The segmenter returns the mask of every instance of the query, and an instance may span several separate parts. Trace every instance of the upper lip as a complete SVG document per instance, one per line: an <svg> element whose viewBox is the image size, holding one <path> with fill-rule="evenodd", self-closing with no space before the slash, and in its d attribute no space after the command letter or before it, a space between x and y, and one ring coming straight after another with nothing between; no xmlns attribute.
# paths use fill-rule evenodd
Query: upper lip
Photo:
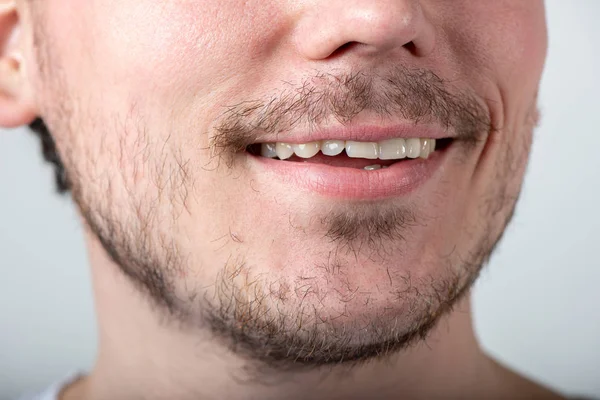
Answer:
<svg viewBox="0 0 600 400"><path fill-rule="evenodd" d="M408 122L399 124L387 125L366 124L362 125L344 125L325 128L315 128L309 131L294 131L265 135L260 135L257 139L257 143L268 143L283 142L292 144L296 144L327 140L338 140L368 142L377 142L394 138L425 138L434 139L453 138L455 135L451 129L443 129L439 125L431 124L417 124Z"/></svg>

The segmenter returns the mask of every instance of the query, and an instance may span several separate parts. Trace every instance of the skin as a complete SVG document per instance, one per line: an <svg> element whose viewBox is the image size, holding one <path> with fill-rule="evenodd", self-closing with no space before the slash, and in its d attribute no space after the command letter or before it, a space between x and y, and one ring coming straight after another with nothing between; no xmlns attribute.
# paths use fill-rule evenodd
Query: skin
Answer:
<svg viewBox="0 0 600 400"><path fill-rule="evenodd" d="M53 136L86 229L100 329L98 359L91 373L63 392L64 398L196 398L216 399L287 398L416 398L556 398L551 392L507 370L482 353L473 334L468 292L510 219L520 191L537 116L537 92L546 52L544 8L542 1L498 0L493 2L392 0L262 1L54 0L0 1L0 126L22 126L42 117ZM404 196L367 200L319 195L274 178L240 149L269 133L285 141L285 135L317 128L357 124L385 125L416 121L442 127L456 137L440 170L419 188ZM409 93L395 102L381 93Z"/></svg>

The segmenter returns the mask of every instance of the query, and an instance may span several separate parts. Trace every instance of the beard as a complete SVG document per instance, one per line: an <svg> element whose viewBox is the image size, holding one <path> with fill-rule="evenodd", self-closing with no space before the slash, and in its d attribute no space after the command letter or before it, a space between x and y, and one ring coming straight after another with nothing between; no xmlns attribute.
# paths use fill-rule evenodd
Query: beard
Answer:
<svg viewBox="0 0 600 400"><path fill-rule="evenodd" d="M208 290L182 289L181 270L190 269L175 242L163 240L160 247L139 248L139 243L151 243L147 237L141 241L140 233L127 232L117 224L109 222L98 215L84 214L89 226L119 269L148 299L161 317L165 317L180 329L209 331L218 343L255 365L281 371L296 371L343 364L352 365L376 359L384 359L426 339L436 325L469 291L501 237L492 235L493 227L465 254L454 254L438 259L433 273L418 276L402 268L403 262L394 261L407 247L410 230L418 223L402 221L391 223L387 217L407 212L393 207L383 214L355 217L353 211L322 219L327 224L325 237L333 245L328 254L315 254L316 261L306 266L313 274L295 276L291 279L272 278L260 271L269 270L270 266L253 264L249 259L231 256L219 272L214 282L207 282ZM389 281L385 288L366 288L354 283L352 277L376 265L386 270ZM513 214L512 210L501 230L508 224Z"/></svg>
<svg viewBox="0 0 600 400"><path fill-rule="evenodd" d="M434 265L430 273L416 275L405 269L402 254L414 253L413 231L430 222L415 204L381 203L346 204L319 212L302 234L328 241L330 251L314 253L304 270L321 271L318 279L304 275L272 277L263 272L273 267L232 251L225 264L215 265L209 259L204 267L219 271L213 281L188 286L183 276L202 267L194 264L193 248L182 244L183 231L178 222L183 217L194 193L189 177L195 175L191 165L177 150L141 156L153 184L137 188L125 171L115 171L114 163L89 176L103 163L90 145L64 139L57 140L75 201L86 222L116 266L155 306L156 312L169 317L180 328L210 331L215 339L246 359L279 369L310 368L333 364L354 363L394 354L426 336L438 322L468 292L512 216L520 188L519 171L523 170L529 147L504 143L505 151L495 159L496 179L480 200L478 226L469 226L469 245L459 251L430 258L427 262ZM466 156L493 131L489 117L472 95L455 91L431 72L398 67L383 77L369 73L316 76L288 92L282 91L267 99L247 101L231 108L216 122L210 145L214 160L224 160L213 171L240 169L241 152L255 140L257 131L285 132L302 122L314 127L330 117L346 123L365 110L381 116L398 115L415 122L434 122L457 130ZM86 118L75 115L66 97L47 112L50 131L66 132L73 139ZM353 278L372 268L385 269L390 282L382 296L379 288L358 286ZM135 136L136 147L148 148L148 127L123 121L122 137ZM53 74L54 93L69 92L68 85ZM243 242L231 229L228 236L232 245ZM129 154L126 143L114 153ZM420 265L424 260L410 260Z"/></svg>

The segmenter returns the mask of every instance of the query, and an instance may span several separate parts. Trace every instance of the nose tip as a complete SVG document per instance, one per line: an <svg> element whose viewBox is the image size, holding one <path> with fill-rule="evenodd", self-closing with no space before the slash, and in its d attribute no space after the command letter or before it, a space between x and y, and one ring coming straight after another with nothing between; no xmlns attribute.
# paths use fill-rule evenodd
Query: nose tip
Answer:
<svg viewBox="0 0 600 400"><path fill-rule="evenodd" d="M435 45L435 35L434 27L426 18L418 0L325 0L309 8L299 23L296 42L300 53L308 59L321 60L330 56L339 49L350 44L358 44L360 48L368 53L377 53L386 52L399 47L405 47L417 55L422 56L429 54Z"/></svg>

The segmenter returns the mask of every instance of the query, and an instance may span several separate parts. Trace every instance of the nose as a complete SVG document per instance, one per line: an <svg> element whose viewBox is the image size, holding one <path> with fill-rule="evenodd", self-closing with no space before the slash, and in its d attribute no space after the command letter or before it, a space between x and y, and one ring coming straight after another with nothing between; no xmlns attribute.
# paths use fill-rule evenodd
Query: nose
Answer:
<svg viewBox="0 0 600 400"><path fill-rule="evenodd" d="M313 0L307 2L305 10L300 17L295 35L296 46L304 57L314 60L323 60L340 51L353 45L367 53L384 53L394 49L404 47L416 55L425 56L433 50L435 43L435 28L426 18L419 0Z"/></svg>

